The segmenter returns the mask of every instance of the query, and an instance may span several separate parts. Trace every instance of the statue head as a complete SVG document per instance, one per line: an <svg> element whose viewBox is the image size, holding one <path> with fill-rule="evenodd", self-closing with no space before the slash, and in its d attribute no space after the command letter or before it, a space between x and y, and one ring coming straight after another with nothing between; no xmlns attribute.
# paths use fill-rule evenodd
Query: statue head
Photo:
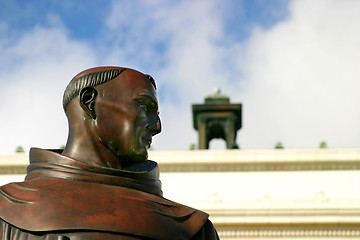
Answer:
<svg viewBox="0 0 360 240"><path fill-rule="evenodd" d="M161 131L161 124L158 112L158 105L155 81L151 76L144 74L132 69L116 67L99 67L86 70L78 74L71 80L64 93L63 106L69 121L69 137L63 154L74 158L80 160L109 167L122 169L129 166L146 161L148 156L147 151L152 143L152 137Z"/></svg>

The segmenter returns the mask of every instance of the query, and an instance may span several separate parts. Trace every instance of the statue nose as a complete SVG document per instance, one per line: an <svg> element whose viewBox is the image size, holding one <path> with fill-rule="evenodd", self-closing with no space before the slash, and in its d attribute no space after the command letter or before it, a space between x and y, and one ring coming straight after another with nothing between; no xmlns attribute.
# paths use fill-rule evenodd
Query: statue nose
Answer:
<svg viewBox="0 0 360 240"><path fill-rule="evenodd" d="M152 135L154 136L155 135L161 132L161 122L159 118L158 117L158 121L156 122L154 131Z"/></svg>
<svg viewBox="0 0 360 240"><path fill-rule="evenodd" d="M152 135L153 136L161 132L161 121L159 117L160 116L157 116L155 121L150 124L149 125L148 127Z"/></svg>

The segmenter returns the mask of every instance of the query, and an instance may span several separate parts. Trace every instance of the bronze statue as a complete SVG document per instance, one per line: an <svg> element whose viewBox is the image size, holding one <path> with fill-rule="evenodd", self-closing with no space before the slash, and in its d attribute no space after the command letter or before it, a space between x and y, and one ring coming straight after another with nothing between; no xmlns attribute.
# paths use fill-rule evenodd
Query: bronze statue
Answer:
<svg viewBox="0 0 360 240"><path fill-rule="evenodd" d="M0 240L60 240L161 239L165 240L200 239L209 240L218 239L216 231L208 219L208 214L192 208L173 202L162 197L158 166L155 162L148 160L147 151L152 141L152 137L161 132L161 124L159 116L155 82L152 77L132 69L116 67L98 67L81 72L73 78L65 90L63 104L69 123L69 135L65 150L47 150L32 148L30 152L30 162L24 182L6 184L0 188Z"/></svg>

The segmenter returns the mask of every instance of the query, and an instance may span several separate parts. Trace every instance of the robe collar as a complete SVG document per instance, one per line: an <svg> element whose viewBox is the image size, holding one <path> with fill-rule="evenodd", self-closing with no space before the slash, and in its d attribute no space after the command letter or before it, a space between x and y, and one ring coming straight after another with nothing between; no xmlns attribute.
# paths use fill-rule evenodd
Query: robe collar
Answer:
<svg viewBox="0 0 360 240"><path fill-rule="evenodd" d="M62 155L60 150L47 150L36 148L32 148L30 151L30 164L27 169L27 174L25 179L29 180L42 177L51 177L75 180L111 185L129 188L153 194L158 196L162 196L161 183L159 179L159 168L156 162L149 160L139 164L135 165L130 168L123 170L108 168L97 165L93 165Z"/></svg>
<svg viewBox="0 0 360 240"><path fill-rule="evenodd" d="M39 149L32 149L30 153L31 163L28 169L28 173L24 182L12 183L0 187L0 218L17 228L42 234L61 231L95 231L136 236L148 239L171 239L184 240L191 239L204 225L208 218L208 214L198 210L176 203L161 197L161 193L158 169L156 163L149 161L135 171L110 169L86 164L64 156L58 152Z"/></svg>

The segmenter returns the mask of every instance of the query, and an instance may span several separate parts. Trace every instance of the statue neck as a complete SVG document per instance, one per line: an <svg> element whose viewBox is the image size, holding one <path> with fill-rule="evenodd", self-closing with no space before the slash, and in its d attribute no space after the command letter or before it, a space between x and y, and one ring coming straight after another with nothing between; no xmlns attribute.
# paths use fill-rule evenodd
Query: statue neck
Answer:
<svg viewBox="0 0 360 240"><path fill-rule="evenodd" d="M66 145L62 154L73 159L84 162L91 165L93 165L122 170L121 162L104 144L100 142L96 132L86 126L82 124L73 124L70 126L78 126L76 127L70 127L68 139Z"/></svg>
<svg viewBox="0 0 360 240"><path fill-rule="evenodd" d="M76 101L71 101L68 106L66 110L66 114L68 119L69 131L68 139L64 150L62 155L87 163L87 164L122 170L124 166L121 166L121 162L116 155L111 152L99 139L95 125L95 121L86 113L83 110Z"/></svg>

